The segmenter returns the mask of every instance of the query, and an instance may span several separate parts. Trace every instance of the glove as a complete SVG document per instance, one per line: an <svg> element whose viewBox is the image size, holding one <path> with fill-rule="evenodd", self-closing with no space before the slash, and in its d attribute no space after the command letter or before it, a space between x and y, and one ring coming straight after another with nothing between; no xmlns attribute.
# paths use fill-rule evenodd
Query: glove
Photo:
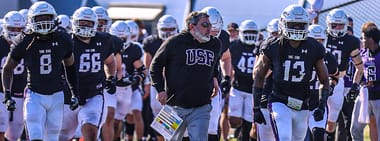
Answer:
<svg viewBox="0 0 380 141"><path fill-rule="evenodd" d="M231 85L231 80L230 76L224 76L224 77L221 82L220 87L223 94L223 95L228 93L230 91Z"/></svg>
<svg viewBox="0 0 380 141"><path fill-rule="evenodd" d="M346 98L347 102L354 102L359 93L359 88L358 90L359 85L355 83L353 83L350 89L348 95L347 93Z"/></svg>
<svg viewBox="0 0 380 141"><path fill-rule="evenodd" d="M260 109L260 108L255 107L253 111L254 111L254 122L260 124L265 124L266 126L266 122L262 112Z"/></svg>
<svg viewBox="0 0 380 141"><path fill-rule="evenodd" d="M325 111L323 110L325 109L320 106L314 111L313 116L316 122L317 121L321 121L323 119L324 113Z"/></svg>
<svg viewBox="0 0 380 141"><path fill-rule="evenodd" d="M5 93L5 97L3 103L4 104L5 104L8 111L14 111L16 108L16 104L15 106L16 102L11 98L11 94L10 91L6 91Z"/></svg>
<svg viewBox="0 0 380 141"><path fill-rule="evenodd" d="M116 78L113 76L111 76L106 79L105 89L107 89L107 92L110 94L115 94L116 90Z"/></svg>
<svg viewBox="0 0 380 141"><path fill-rule="evenodd" d="M73 111L78 108L79 104L79 101L77 97L73 96L72 97L69 104L70 105L70 109Z"/></svg>

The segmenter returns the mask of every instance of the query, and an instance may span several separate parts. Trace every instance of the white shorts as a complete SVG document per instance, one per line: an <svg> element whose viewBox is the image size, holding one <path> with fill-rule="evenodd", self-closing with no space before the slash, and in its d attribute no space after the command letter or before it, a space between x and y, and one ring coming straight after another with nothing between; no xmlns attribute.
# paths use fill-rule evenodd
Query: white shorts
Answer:
<svg viewBox="0 0 380 141"><path fill-rule="evenodd" d="M63 118L64 96L63 91L57 92L51 95L44 95L34 92L27 88L26 93L26 97L24 103L24 120L26 124L28 134L30 140L40 140L59 141L59 133L62 127Z"/></svg>
<svg viewBox="0 0 380 141"><path fill-rule="evenodd" d="M142 111L143 103L142 97L142 93L140 89L138 89L134 90L132 93L128 93L126 94L131 95L131 99L132 97L130 105L126 106L129 108L127 108L128 114L132 114L132 111L135 110ZM129 97L130 97L130 96L126 96Z"/></svg>
<svg viewBox="0 0 380 141"><path fill-rule="evenodd" d="M338 118L340 112L342 108L344 100L344 80L343 78L339 78L339 82L338 83L335 87L333 93L333 95L329 96L327 101L328 109L328 121L332 122L336 122Z"/></svg>
<svg viewBox="0 0 380 141"><path fill-rule="evenodd" d="M322 128L324 129L326 128L327 118L327 112L328 112L326 108L325 109L324 115L322 120L320 121L315 121L313 114L314 112L317 108L315 109L314 110L309 112L309 127L310 131L314 131L312 129L316 127L318 128Z"/></svg>
<svg viewBox="0 0 380 141"><path fill-rule="evenodd" d="M78 120L78 114L80 107L76 109L73 112L69 107L71 106L66 104L64 106L64 112L63 123L59 138L60 141L64 141L72 139L75 133L77 128L79 127Z"/></svg>
<svg viewBox="0 0 380 141"><path fill-rule="evenodd" d="M162 107L161 103L156 99L157 93L158 93L156 89L156 87L155 89L152 85L150 91L150 105L154 116L156 116L158 114Z"/></svg>
<svg viewBox="0 0 380 141"><path fill-rule="evenodd" d="M208 134L215 135L219 134L218 133L219 121L220 116L222 111L221 104L220 104L222 100L221 92L219 89L218 95L212 98L211 101L212 109L210 113L210 119L208 131Z"/></svg>
<svg viewBox="0 0 380 141"><path fill-rule="evenodd" d="M271 117L269 110L265 108L262 108L261 110L263 114L267 124L256 124L257 128L257 134L260 141L274 141L275 139L274 132L273 134L273 129L270 122L271 122L271 118L270 115Z"/></svg>
<svg viewBox="0 0 380 141"><path fill-rule="evenodd" d="M15 100L16 104L16 108L14 112L13 110L13 120L9 122L9 125L5 133L5 137L9 140L11 140L11 141L19 139L22 133L24 128L23 113L23 108L24 98L18 98L14 97L11 99Z"/></svg>
<svg viewBox="0 0 380 141"><path fill-rule="evenodd" d="M105 103L104 101L105 105L105 108L109 107L116 108L117 101L116 99L116 95L118 92L118 91L117 89L115 94L109 94L105 89L104 94L103 92Z"/></svg>
<svg viewBox="0 0 380 141"><path fill-rule="evenodd" d="M241 118L249 122L253 122L253 111L252 113L253 107L253 95L250 93L245 92L232 88L229 97L229 105L228 116L231 116Z"/></svg>
<svg viewBox="0 0 380 141"><path fill-rule="evenodd" d="M87 123L94 125L99 128L103 117L104 101L104 100L102 95L97 95L93 97L88 99L87 98L85 105L82 106L79 111L78 115L78 119L80 127Z"/></svg>
<svg viewBox="0 0 380 141"><path fill-rule="evenodd" d="M9 122L9 112L6 108L6 105L2 103L0 103L0 132L5 132L8 126ZM0 102L5 101L4 100L4 94L2 93L0 93L1 94L0 96L0 100L1 100ZM17 110L20 107L16 107Z"/></svg>
<svg viewBox="0 0 380 141"><path fill-rule="evenodd" d="M115 116L114 118L118 120L123 120L128 112L128 106L132 105L131 104L132 95L127 93L132 93L132 89L131 86L126 86L128 87L117 87L116 99L117 99L115 112Z"/></svg>
<svg viewBox="0 0 380 141"><path fill-rule="evenodd" d="M269 107L271 111L272 119L271 123L275 130L276 129L277 129L275 134L278 138L281 141L304 141L304 139L306 135L308 127L309 111L310 110L305 110L297 111L292 109L288 107L284 104L279 102L269 103Z"/></svg>

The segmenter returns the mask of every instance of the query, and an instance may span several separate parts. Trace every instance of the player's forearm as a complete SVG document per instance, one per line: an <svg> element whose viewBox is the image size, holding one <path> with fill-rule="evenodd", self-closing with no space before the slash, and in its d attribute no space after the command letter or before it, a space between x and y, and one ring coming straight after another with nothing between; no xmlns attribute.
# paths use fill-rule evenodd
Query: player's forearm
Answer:
<svg viewBox="0 0 380 141"><path fill-rule="evenodd" d="M231 76L232 69L231 58L229 55L223 55L222 58L221 62L220 60L221 69L223 76Z"/></svg>
<svg viewBox="0 0 380 141"><path fill-rule="evenodd" d="M361 64L356 66L356 71L355 71L353 83L360 84L361 80L363 76L363 65Z"/></svg>
<svg viewBox="0 0 380 141"><path fill-rule="evenodd" d="M11 90L11 86L13 78L13 70L6 67L3 68L2 76L3 90L5 91L9 91Z"/></svg>

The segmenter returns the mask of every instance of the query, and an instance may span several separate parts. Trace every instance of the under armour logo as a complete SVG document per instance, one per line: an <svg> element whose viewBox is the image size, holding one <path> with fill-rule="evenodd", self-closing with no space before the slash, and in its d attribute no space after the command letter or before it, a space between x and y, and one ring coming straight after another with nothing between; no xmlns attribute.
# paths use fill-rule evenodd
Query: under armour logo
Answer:
<svg viewBox="0 0 380 141"><path fill-rule="evenodd" d="M301 53L305 53L306 54L307 53L307 49L303 49L302 48Z"/></svg>
<svg viewBox="0 0 380 141"><path fill-rule="evenodd" d="M343 45L343 41L338 41L338 45L339 44Z"/></svg>
<svg viewBox="0 0 380 141"><path fill-rule="evenodd" d="M97 42L96 45L97 46L101 46L103 44L101 42Z"/></svg>
<svg viewBox="0 0 380 141"><path fill-rule="evenodd" d="M58 46L58 42L52 42L52 46Z"/></svg>

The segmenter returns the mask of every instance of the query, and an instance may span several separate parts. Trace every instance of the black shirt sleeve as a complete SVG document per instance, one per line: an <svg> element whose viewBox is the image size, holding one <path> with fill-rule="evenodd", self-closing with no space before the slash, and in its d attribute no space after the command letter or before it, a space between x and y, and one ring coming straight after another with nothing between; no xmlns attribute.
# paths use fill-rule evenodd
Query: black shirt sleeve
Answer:
<svg viewBox="0 0 380 141"><path fill-rule="evenodd" d="M152 80L152 85L156 88L157 92L161 92L165 91L163 71L163 68L167 65L169 50L173 45L175 41L172 37L165 42L163 43L156 53L152 60L152 63L150 67L150 73Z"/></svg>

